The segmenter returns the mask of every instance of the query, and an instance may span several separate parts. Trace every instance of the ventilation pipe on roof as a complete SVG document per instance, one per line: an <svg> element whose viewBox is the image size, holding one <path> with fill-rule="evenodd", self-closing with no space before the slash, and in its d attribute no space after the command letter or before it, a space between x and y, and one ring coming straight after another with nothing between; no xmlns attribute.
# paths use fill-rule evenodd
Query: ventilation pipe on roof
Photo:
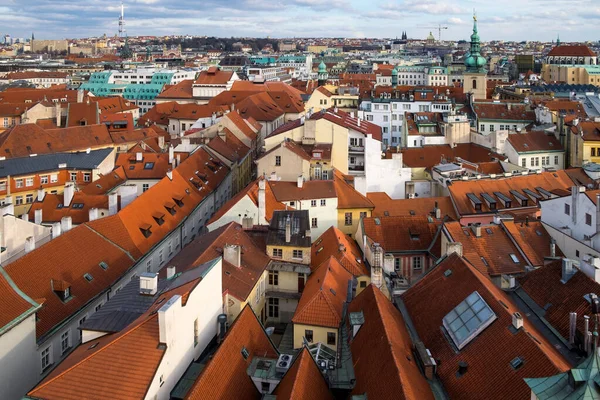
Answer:
<svg viewBox="0 0 600 400"><path fill-rule="evenodd" d="M29 215L26 213L21 215L21 219L26 222L30 221L29 220Z"/></svg>
<svg viewBox="0 0 600 400"><path fill-rule="evenodd" d="M88 220L90 221L94 221L98 219L99 217L99 212L98 208L93 208L89 209L89 215Z"/></svg>
<svg viewBox="0 0 600 400"><path fill-rule="evenodd" d="M42 209L38 209L34 211L34 223L38 225L41 225L43 220L43 211Z"/></svg>
<svg viewBox="0 0 600 400"><path fill-rule="evenodd" d="M169 146L168 152L169 156L169 164L173 165L174 161L174 150L173 146Z"/></svg>
<svg viewBox="0 0 600 400"><path fill-rule="evenodd" d="M168 267L167 268L167 276L166 274L167 279L172 279L176 274L176 267L174 266L170 266Z"/></svg>
<svg viewBox="0 0 600 400"><path fill-rule="evenodd" d="M177 154L176 159L176 165L175 165L176 167L180 165L181 159L181 155L179 154Z"/></svg>
<svg viewBox="0 0 600 400"><path fill-rule="evenodd" d="M574 274L576 272L573 267L573 261L569 259L565 258L563 258L562 263L562 271L561 282L565 285Z"/></svg>
<svg viewBox="0 0 600 400"><path fill-rule="evenodd" d="M550 257L555 258L556 256L556 242L554 238L551 238L550 241Z"/></svg>
<svg viewBox="0 0 600 400"><path fill-rule="evenodd" d="M224 338L226 332L227 326L227 315L225 314L219 314L217 318L218 328L218 343L221 343Z"/></svg>
<svg viewBox="0 0 600 400"><path fill-rule="evenodd" d="M291 241L291 220L289 215L288 215L285 222L285 243L290 243Z"/></svg>
<svg viewBox="0 0 600 400"><path fill-rule="evenodd" d="M471 225L471 228L473 233L475 237L480 238L481 236L481 225L478 223Z"/></svg>
<svg viewBox="0 0 600 400"><path fill-rule="evenodd" d="M261 178L258 183L259 188L258 189L258 219L257 224L260 225L266 223L266 182L264 178Z"/></svg>
<svg viewBox="0 0 600 400"><path fill-rule="evenodd" d="M35 248L35 238L34 236L30 236L26 238L25 244L25 248L24 250L26 254L34 250Z"/></svg>
<svg viewBox="0 0 600 400"><path fill-rule="evenodd" d="M118 194L119 193L115 192L114 193L110 193L108 196L108 214L111 215L115 215L118 211Z"/></svg>
<svg viewBox="0 0 600 400"><path fill-rule="evenodd" d="M82 90L78 90L77 95L77 103L83 103L84 95L84 91Z"/></svg>
<svg viewBox="0 0 600 400"><path fill-rule="evenodd" d="M523 327L523 319L522 315L518 312L514 312L512 316L512 324L514 328L518 330L519 329Z"/></svg>
<svg viewBox="0 0 600 400"><path fill-rule="evenodd" d="M233 265L238 268L242 267L241 266L241 246L234 244L229 245L225 245L223 249L223 257L225 261Z"/></svg>
<svg viewBox="0 0 600 400"><path fill-rule="evenodd" d="M589 330L589 323L590 317L586 315L584 317L584 347L585 351L589 353L590 344L591 340L591 333Z"/></svg>
<svg viewBox="0 0 600 400"><path fill-rule="evenodd" d="M577 321L577 313L575 312L570 312L569 315L569 342L572 346L575 342L576 329Z"/></svg>
<svg viewBox="0 0 600 400"><path fill-rule="evenodd" d="M145 295L152 295L152 296L156 294L158 290L158 274L151 272L145 272L140 275L140 286L139 293Z"/></svg>
<svg viewBox="0 0 600 400"><path fill-rule="evenodd" d="M64 191L63 195L64 197L63 201L64 207L69 207L73 199L75 191L75 188L73 183L66 183L64 187Z"/></svg>
<svg viewBox="0 0 600 400"><path fill-rule="evenodd" d="M61 234L61 224L60 222L56 222L52 224L52 239L54 239L60 236Z"/></svg>
<svg viewBox="0 0 600 400"><path fill-rule="evenodd" d="M143 160L143 156L142 152L136 152L136 162L141 162Z"/></svg>
<svg viewBox="0 0 600 400"><path fill-rule="evenodd" d="M72 217L68 216L66 216L61 218L61 223L60 221L62 233L63 232L66 233L72 229Z"/></svg>
<svg viewBox="0 0 600 400"><path fill-rule="evenodd" d="M435 218L437 219L441 219L441 210L438 205L438 203L436 200L434 210Z"/></svg>
<svg viewBox="0 0 600 400"><path fill-rule="evenodd" d="M62 113L62 109L60 103L56 103L55 105L55 109L56 125L58 128L61 127Z"/></svg>

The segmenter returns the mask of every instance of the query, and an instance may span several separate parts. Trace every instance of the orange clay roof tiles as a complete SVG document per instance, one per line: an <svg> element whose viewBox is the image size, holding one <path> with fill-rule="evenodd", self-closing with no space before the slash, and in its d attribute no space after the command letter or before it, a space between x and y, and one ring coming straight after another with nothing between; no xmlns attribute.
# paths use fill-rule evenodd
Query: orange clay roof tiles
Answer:
<svg viewBox="0 0 600 400"><path fill-rule="evenodd" d="M531 264L535 267L540 267L544 266L544 257L550 257L550 244L551 238L546 230L540 221L529 220L525 223L516 223L513 221L502 220L502 224L510 236L524 253ZM561 257L562 253L556 245L556 256Z"/></svg>
<svg viewBox="0 0 600 400"><path fill-rule="evenodd" d="M261 124L256 123L259 127L254 126L254 128L248 125L245 120L249 120L249 118L241 116L238 111L234 110L226 114L224 118L228 119L245 135L250 139L255 140L258 136L257 132L262 128Z"/></svg>
<svg viewBox="0 0 600 400"><path fill-rule="evenodd" d="M91 195L96 195L107 194L114 188L122 184L127 180L123 167L116 167L112 172L102 175L96 180L85 186L82 190L83 193Z"/></svg>
<svg viewBox="0 0 600 400"><path fill-rule="evenodd" d="M406 167L415 168L431 168L441 163L442 158L452 162L457 156L472 163L488 162L494 159L506 160L505 156L491 152L488 148L471 143L460 143L453 148L449 145L428 145L421 148L412 148L402 149L403 162ZM386 158L390 159L395 151L386 151Z"/></svg>
<svg viewBox="0 0 600 400"><path fill-rule="evenodd" d="M37 304L27 297L27 295L23 293L13 285L11 283L11 279L0 272L0 293L2 293L2 298L0 302L0 329L3 329L12 322L29 311L33 311L37 308Z"/></svg>
<svg viewBox="0 0 600 400"><path fill-rule="evenodd" d="M136 161L137 153L122 153L118 154L115 164L115 167L122 167L125 175L129 179L161 179L165 177L167 172L172 169L172 165L169 162L169 153L151 153L143 152L141 161ZM177 153L175 157L176 159L178 154L181 162L188 158L188 153Z"/></svg>
<svg viewBox="0 0 600 400"><path fill-rule="evenodd" d="M557 189L567 190L574 184L564 170L560 170L555 172L544 172L522 176L505 177L493 179L486 179L463 181L455 181L448 188L459 215L464 215L490 212L487 204L481 196L481 193L486 193L496 200L497 209L507 209L500 200L494 193L498 192L511 199L511 208L522 208L521 203L517 201L511 191L514 190L527 197L523 190L528 189L535 193L538 187L550 191ZM467 196L468 193L472 193L479 198L482 203L480 212L475 210L474 206ZM537 207L529 198L528 203L528 207Z"/></svg>
<svg viewBox="0 0 600 400"><path fill-rule="evenodd" d="M277 398L292 400L333 400L333 397L323 376L307 348L303 348L288 371L285 374L273 393Z"/></svg>
<svg viewBox="0 0 600 400"><path fill-rule="evenodd" d="M580 56L587 57L597 57L596 53L593 52L588 46L584 45L560 45L554 47L548 54L547 56L562 56L569 57L573 56L582 57Z"/></svg>
<svg viewBox="0 0 600 400"><path fill-rule="evenodd" d="M285 113L271 97L265 92L259 92L261 93L254 94L237 103L236 108L243 118L251 117L258 121L274 121Z"/></svg>
<svg viewBox="0 0 600 400"><path fill-rule="evenodd" d="M351 238L335 227L330 227L312 244L311 253L311 270L315 270L330 257L336 258L346 270L354 276L369 275L369 272L362 260L362 253L356 242Z"/></svg>
<svg viewBox="0 0 600 400"><path fill-rule="evenodd" d="M177 84L165 89L164 91L157 96L157 98L164 99L193 99L193 91L192 86L195 81L191 80L184 80Z"/></svg>
<svg viewBox="0 0 600 400"><path fill-rule="evenodd" d="M162 125L168 125L169 121L169 117L173 112L178 103L174 102L166 102L157 104L142 116L138 119L138 126L143 126L150 125L154 123Z"/></svg>
<svg viewBox="0 0 600 400"><path fill-rule="evenodd" d="M225 85L231 80L234 73L231 71L224 71L220 70L216 67L212 67L207 70L201 72L196 80L195 79L194 85Z"/></svg>
<svg viewBox="0 0 600 400"><path fill-rule="evenodd" d="M542 131L533 131L525 133L515 134L508 135L508 141L517 153L536 152L542 151L549 152L562 152L564 150L560 142L553 134L549 135Z"/></svg>
<svg viewBox="0 0 600 400"><path fill-rule="evenodd" d="M476 237L474 232L468 227L464 227L458 222L447 222L444 226L453 241L462 243L464 258L480 271L481 273L496 276L503 274L516 274L523 273L528 265L528 261L524 258L517 247L500 226L494 224L481 226L481 237ZM517 262L513 261L511 254L516 257Z"/></svg>
<svg viewBox="0 0 600 400"><path fill-rule="evenodd" d="M270 260L263 250L259 248L247 234L242 230L240 224L230 223L207 234L199 236L191 245L186 247L174 258L170 261L169 265L176 266L178 271L184 271L203 263L222 256L224 246L234 244L242 246L241 267L237 267L223 260L223 291L242 301L246 301L252 290L265 270Z"/></svg>
<svg viewBox="0 0 600 400"><path fill-rule="evenodd" d="M600 284L587 276L582 271L577 271L566 283L562 283L562 261L558 260L533 271L518 280L522 289L539 307L544 309L544 319L550 323L559 333L562 337L568 340L569 336L569 312L576 312L578 317L577 327L583 335L584 329L584 315L592 315L591 304L583 297L591 293L600 295Z"/></svg>
<svg viewBox="0 0 600 400"><path fill-rule="evenodd" d="M342 311L346 298L348 286L348 281L352 279L352 275L345 269L337 259L332 256L326 260L310 275L298 304L292 320L293 324L301 324L334 328L338 328L341 322L343 316Z"/></svg>
<svg viewBox="0 0 600 400"><path fill-rule="evenodd" d="M565 371L571 367L537 329L523 315L523 328L513 334L509 329L512 324L512 314L518 311L512 300L486 277L454 253L445 260L401 296L405 306L412 318L412 322L421 340L437 361L437 374L450 398L498 400L502 399L529 399L531 391L522 378L549 376ZM443 318L460 303L476 290L498 318L494 321L463 348L458 351L443 332L442 327ZM524 361L521 367L515 370L509 362L520 356ZM462 361L468 363L467 371L461 375L457 374L458 363Z"/></svg>
<svg viewBox="0 0 600 400"><path fill-rule="evenodd" d="M273 181L269 181L269 184L277 200L282 202L289 201L295 201L313 199L318 199L333 198L337 197L333 181L320 180L304 181L302 188L298 187L297 182Z"/></svg>
<svg viewBox="0 0 600 400"><path fill-rule="evenodd" d="M376 206L372 212L372 217L395 216L408 216L412 215L421 216L433 215L436 202L441 211L441 217L448 216L453 219L457 218L451 200L449 196L443 197L420 198L410 199L392 199L384 192L367 193L367 198Z"/></svg>
<svg viewBox="0 0 600 400"><path fill-rule="evenodd" d="M60 222L62 217L72 217L72 224L81 224L89 220L89 210L93 208L102 209L108 209L108 196L104 195L90 195L79 191L74 193L71 203L67 206L64 205L64 194L46 194L41 202L36 200L31 206L28 213L30 222L35 220L35 210L42 210L42 222L47 223ZM83 206L74 206L79 204ZM105 215L99 215L100 218Z"/></svg>
<svg viewBox="0 0 600 400"><path fill-rule="evenodd" d="M218 349L199 376L187 395L185 400L202 400L206 399L237 400L241 399L248 400L254 399L259 400L261 396L252 380L247 374L247 370L254 356L276 358L279 354L250 307L246 306L232 325ZM246 359L241 355L244 347L249 354Z"/></svg>
<svg viewBox="0 0 600 400"><path fill-rule="evenodd" d="M396 216L398 217L364 218L362 222L364 229L363 233L366 235L371 243L379 243L386 252L420 252L432 250L433 251L432 247L436 244L435 240L442 220L429 220L427 216ZM439 249L434 253L439 254Z"/></svg>
<svg viewBox="0 0 600 400"><path fill-rule="evenodd" d="M344 180L343 175L338 170L334 170L334 186L338 202L338 209L350 209L365 208L372 209L374 206L370 200L356 190Z"/></svg>
<svg viewBox="0 0 600 400"><path fill-rule="evenodd" d="M535 112L530 109L527 105L520 104L492 103L487 102L477 103L477 102L473 104L473 109L479 120L498 120L521 121L526 121L535 122L536 119Z"/></svg>
<svg viewBox="0 0 600 400"><path fill-rule="evenodd" d="M351 394L357 395L364 394L369 398L384 400L420 400L435 399L428 383L421 373L412 349L412 342L401 314L395 306L374 285L370 285L354 299L349 306L348 312L363 312L364 322L351 342L351 347L356 383ZM385 381L385 385L380 384Z"/></svg>

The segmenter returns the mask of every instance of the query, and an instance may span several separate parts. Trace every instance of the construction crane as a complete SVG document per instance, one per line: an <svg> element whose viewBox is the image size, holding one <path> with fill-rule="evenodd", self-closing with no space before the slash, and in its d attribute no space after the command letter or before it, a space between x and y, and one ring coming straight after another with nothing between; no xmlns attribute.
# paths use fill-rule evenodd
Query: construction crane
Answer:
<svg viewBox="0 0 600 400"><path fill-rule="evenodd" d="M449 28L440 24L437 25L439 26L432 26L420 27L418 28L425 29L434 29L438 30L438 40L441 41L441 31Z"/></svg>

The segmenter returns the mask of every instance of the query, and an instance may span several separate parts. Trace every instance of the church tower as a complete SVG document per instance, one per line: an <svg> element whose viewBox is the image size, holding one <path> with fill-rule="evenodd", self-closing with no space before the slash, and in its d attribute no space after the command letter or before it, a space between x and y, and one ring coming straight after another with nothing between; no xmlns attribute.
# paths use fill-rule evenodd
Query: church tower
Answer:
<svg viewBox="0 0 600 400"><path fill-rule="evenodd" d="M327 83L328 77L328 75L325 64L322 60L318 68L318 84L319 86L323 86Z"/></svg>
<svg viewBox="0 0 600 400"><path fill-rule="evenodd" d="M474 14L473 18L474 22L470 45L470 54L465 58L464 62L466 69L463 75L463 92L471 94L473 100L484 99L486 98L487 88L487 72L486 68L487 64L487 60L480 54L480 39L477 28L477 18Z"/></svg>

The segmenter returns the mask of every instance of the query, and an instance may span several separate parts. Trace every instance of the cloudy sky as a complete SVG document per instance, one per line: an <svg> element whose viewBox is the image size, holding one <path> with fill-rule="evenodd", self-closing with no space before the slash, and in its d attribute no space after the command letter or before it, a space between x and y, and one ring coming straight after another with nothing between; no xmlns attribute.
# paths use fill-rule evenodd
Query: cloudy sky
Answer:
<svg viewBox="0 0 600 400"><path fill-rule="evenodd" d="M600 20L600 3L590 0L460 0L448 1L426 0L161 0L126 0L125 5L126 28L129 35L161 35L182 34L215 36L294 37L397 37L406 29L410 38L426 38L432 27L441 24L449 27L441 33L444 39L468 39L471 29L473 8L477 11L482 40L553 40L559 33L562 41L583 41L600 39L596 28ZM107 0L2 0L0 4L0 35L9 34L14 37L29 37L34 31L36 38L51 39L114 35L118 28L117 21L120 10L120 2Z"/></svg>

